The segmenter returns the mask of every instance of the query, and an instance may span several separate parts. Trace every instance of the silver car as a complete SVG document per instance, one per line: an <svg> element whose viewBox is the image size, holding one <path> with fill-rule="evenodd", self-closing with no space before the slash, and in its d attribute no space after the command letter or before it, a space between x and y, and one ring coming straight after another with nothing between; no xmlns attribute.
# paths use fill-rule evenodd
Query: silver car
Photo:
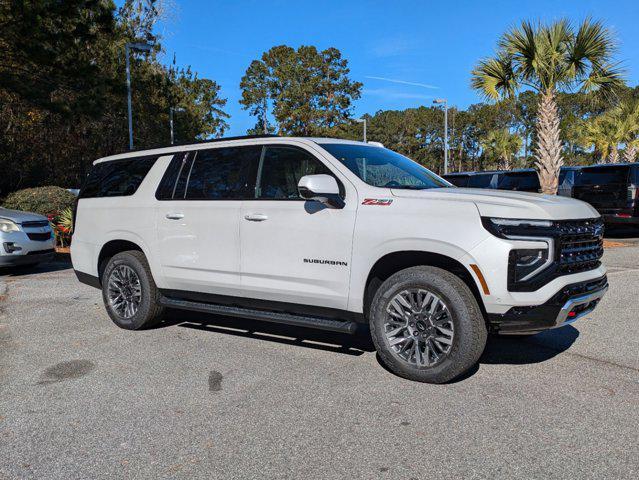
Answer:
<svg viewBox="0 0 639 480"><path fill-rule="evenodd" d="M33 213L11 210L0 207L0 267L19 265L31 265L52 260L54 256L55 238L47 217Z"/></svg>

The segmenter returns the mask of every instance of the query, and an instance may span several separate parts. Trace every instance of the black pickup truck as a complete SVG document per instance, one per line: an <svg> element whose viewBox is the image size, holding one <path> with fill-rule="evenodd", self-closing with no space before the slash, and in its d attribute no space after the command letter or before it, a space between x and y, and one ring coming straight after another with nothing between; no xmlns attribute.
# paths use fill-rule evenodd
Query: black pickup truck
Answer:
<svg viewBox="0 0 639 480"><path fill-rule="evenodd" d="M598 165L581 168L575 177L572 194L574 198L590 203L602 216L606 223L633 224L639 224L639 163L624 164Z"/></svg>

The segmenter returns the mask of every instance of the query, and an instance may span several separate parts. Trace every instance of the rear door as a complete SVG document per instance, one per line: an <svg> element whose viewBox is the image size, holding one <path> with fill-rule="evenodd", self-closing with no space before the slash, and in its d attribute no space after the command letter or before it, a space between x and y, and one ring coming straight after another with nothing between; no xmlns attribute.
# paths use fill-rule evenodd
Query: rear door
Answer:
<svg viewBox="0 0 639 480"><path fill-rule="evenodd" d="M588 202L601 213L611 214L616 212L629 206L629 179L630 167L627 165L612 165L604 166L584 167L577 175L575 179L575 184L573 188L573 197Z"/></svg>
<svg viewBox="0 0 639 480"><path fill-rule="evenodd" d="M156 195L160 201L157 216L159 255L167 288L225 295L237 295L240 282L240 251L239 222L242 200L253 194L255 173L262 147L243 146L198 150L185 153L169 167Z"/></svg>
<svg viewBox="0 0 639 480"><path fill-rule="evenodd" d="M337 171L333 171L310 151L298 146L266 145L262 154L254 199L244 201L240 218L242 287L244 295L254 298L309 305L345 309L347 305L353 232L357 207L357 195L354 188ZM328 174L336 177L345 197L345 207L341 209L328 208L317 202L304 200L298 195L297 185L301 177L309 174Z"/></svg>

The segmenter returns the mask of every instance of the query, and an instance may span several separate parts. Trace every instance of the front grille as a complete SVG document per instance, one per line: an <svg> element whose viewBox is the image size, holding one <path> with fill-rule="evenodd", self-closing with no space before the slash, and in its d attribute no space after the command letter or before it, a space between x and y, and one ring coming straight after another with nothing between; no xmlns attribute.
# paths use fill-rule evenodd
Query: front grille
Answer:
<svg viewBox="0 0 639 480"><path fill-rule="evenodd" d="M40 221L30 221L22 222L21 225L26 228L40 227L44 227L49 226L49 222L47 220L44 220Z"/></svg>
<svg viewBox="0 0 639 480"><path fill-rule="evenodd" d="M516 283L512 280L513 274L509 271L508 287L509 291L534 291L558 277L591 270L598 268L601 264L601 259L603 255L603 236L604 228L603 221L599 219L593 219L562 221L555 221L551 227L524 235L529 236L549 237L554 239L554 260L552 264L530 279L526 281Z"/></svg>
<svg viewBox="0 0 639 480"><path fill-rule="evenodd" d="M597 268L600 264L600 260L604 253L603 244L603 222L600 218L596 220L590 220L563 222L558 222L558 272L563 275L581 272L591 270Z"/></svg>
<svg viewBox="0 0 639 480"><path fill-rule="evenodd" d="M50 239L51 237L51 233L49 232L45 232L47 233L27 233L27 235L30 240L37 241L45 241Z"/></svg>

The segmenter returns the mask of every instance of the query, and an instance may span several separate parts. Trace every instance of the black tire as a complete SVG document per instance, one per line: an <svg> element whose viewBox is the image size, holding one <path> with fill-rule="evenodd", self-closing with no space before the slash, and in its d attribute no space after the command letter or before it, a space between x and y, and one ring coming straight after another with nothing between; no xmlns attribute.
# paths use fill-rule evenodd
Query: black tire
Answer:
<svg viewBox="0 0 639 480"><path fill-rule="evenodd" d="M465 283L457 276L443 269L427 266L418 266L409 268L396 273L383 282L374 295L369 314L370 328L373 341L383 364L392 372L407 379L429 383L444 383L455 379L476 364L484 350L487 339L486 325L481 311L473 294ZM385 333L385 323L388 315L387 308L396 295L410 288L418 288L431 292L442 300L447 307L454 329L454 334L448 353L441 356L441 361L430 366L420 366L400 358L392 348Z"/></svg>
<svg viewBox="0 0 639 480"><path fill-rule="evenodd" d="M131 330L136 330L150 327L160 322L164 307L159 305L160 294L153 278L145 255L139 251L132 250L119 253L110 258L104 270L101 279L103 300L108 314L114 323L121 328ZM108 290L109 280L114 271L123 264L133 270L138 277L141 292L139 305L135 314L127 318L118 312L111 304L108 297Z"/></svg>

